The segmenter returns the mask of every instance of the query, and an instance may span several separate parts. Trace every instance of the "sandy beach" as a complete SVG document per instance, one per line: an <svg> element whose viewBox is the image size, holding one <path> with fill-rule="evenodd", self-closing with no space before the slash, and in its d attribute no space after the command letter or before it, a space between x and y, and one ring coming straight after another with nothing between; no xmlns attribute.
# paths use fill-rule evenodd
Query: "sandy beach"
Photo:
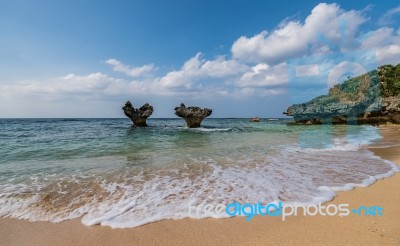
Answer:
<svg viewBox="0 0 400 246"><path fill-rule="evenodd" d="M244 217L238 217L226 219L210 219L196 220L192 219L176 220L166 220L131 229L115 229L99 226L85 227L79 219L71 220L57 224L45 222L31 222L7 218L0 218L0 245L159 245L270 245L274 244L285 245L400 245L400 212L398 208L400 201L400 174L379 181L367 188L357 188L351 191L339 192L336 198L330 202L334 204L347 203L350 207L369 206L382 206L384 216L359 216L354 214L344 217L335 216L331 217L323 216L305 217L301 215L296 217L289 217L283 222L280 217L264 217L258 216L247 222ZM392 147L378 148L372 145L370 150L383 158L400 164L400 147ZM400 138L400 126L384 126L380 128L383 137L382 141L389 143L398 142Z"/></svg>

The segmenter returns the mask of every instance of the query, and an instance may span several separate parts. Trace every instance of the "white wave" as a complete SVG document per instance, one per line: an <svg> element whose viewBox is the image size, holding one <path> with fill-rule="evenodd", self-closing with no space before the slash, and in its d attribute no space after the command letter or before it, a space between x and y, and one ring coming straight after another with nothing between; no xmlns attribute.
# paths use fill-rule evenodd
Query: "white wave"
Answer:
<svg viewBox="0 0 400 246"><path fill-rule="evenodd" d="M232 129L230 128L210 128L200 127L198 128L186 128L189 129L192 131L207 132L224 132L229 131Z"/></svg>
<svg viewBox="0 0 400 246"><path fill-rule="evenodd" d="M309 151L324 151L328 150L347 151L355 151L365 147L369 145L382 138L379 133L379 129L375 127L371 126L348 126L348 132L343 136L338 137L328 130L330 129L325 129L324 135L320 132L312 131L304 131L300 137L298 143L297 147L301 149L306 149Z"/></svg>
<svg viewBox="0 0 400 246"><path fill-rule="evenodd" d="M90 173L75 173L71 175L58 174L40 175L24 180L12 179L0 183L0 216L7 216L35 221L46 221L57 222L82 217L82 223L89 226L98 224L115 228L135 227L164 219L201 218L223 218L230 217L225 213L210 210L193 213L189 208L209 205L228 204L233 202L270 204L281 201L288 205L295 204L315 204L327 202L333 199L337 191L350 190L356 187L366 187L381 179L392 175L400 170L394 163L384 160L361 147L377 139L374 129L367 128L346 137L337 137L332 139L333 145L329 148L302 148L297 144L285 144L268 148L258 137L253 147L243 151L239 140L230 145L231 151L220 153L223 149L213 152L211 147L204 153L200 151L195 153L175 152L163 156L167 163L144 166L123 166L121 157L104 158L103 166L114 166L119 168L107 168ZM228 128L198 128L193 131L208 131L229 130ZM366 140L361 137L366 134L370 137Z"/></svg>

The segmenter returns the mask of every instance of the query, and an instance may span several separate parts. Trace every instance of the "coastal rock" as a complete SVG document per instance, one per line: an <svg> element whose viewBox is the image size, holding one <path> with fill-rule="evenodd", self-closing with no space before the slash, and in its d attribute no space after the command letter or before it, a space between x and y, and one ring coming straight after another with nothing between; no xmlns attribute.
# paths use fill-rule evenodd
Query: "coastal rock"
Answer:
<svg viewBox="0 0 400 246"><path fill-rule="evenodd" d="M122 107L123 110L125 115L133 121L134 126L142 127L146 127L147 125L146 121L149 116L153 113L153 107L147 103L140 107L135 109L129 100L128 102L127 100L124 107Z"/></svg>
<svg viewBox="0 0 400 246"><path fill-rule="evenodd" d="M330 89L328 94L317 97L305 103L290 105L284 115L293 116L295 123L308 125L329 123L336 124L371 124L376 125L389 123L400 124L400 96L396 87L400 87L396 82L398 81L391 82L391 78L399 78L395 74L400 74L400 65L394 66L386 65L361 76L347 80L341 84L336 85Z"/></svg>
<svg viewBox="0 0 400 246"><path fill-rule="evenodd" d="M248 121L253 122L260 122L261 121L259 117L254 117L256 118L252 118Z"/></svg>
<svg viewBox="0 0 400 246"><path fill-rule="evenodd" d="M326 108L309 104L301 106L296 105L292 105L285 114L293 117L296 123L309 125L329 123L336 124L369 124L376 125L389 123L400 124L400 97L391 97L389 98L382 98L378 100L370 105L366 104L354 105L351 106L347 105L338 105L335 107L331 106ZM375 106L379 104L379 107Z"/></svg>
<svg viewBox="0 0 400 246"><path fill-rule="evenodd" d="M184 118L187 124L187 127L191 128L195 128L200 127L200 125L203 119L211 115L212 111L212 109L195 107L187 107L182 103L180 106L175 108L175 114L180 117Z"/></svg>

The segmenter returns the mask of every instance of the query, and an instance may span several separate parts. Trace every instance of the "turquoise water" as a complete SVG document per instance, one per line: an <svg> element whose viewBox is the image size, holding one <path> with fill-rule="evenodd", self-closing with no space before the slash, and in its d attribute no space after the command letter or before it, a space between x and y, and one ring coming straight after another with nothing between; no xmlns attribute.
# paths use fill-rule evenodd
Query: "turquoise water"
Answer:
<svg viewBox="0 0 400 246"><path fill-rule="evenodd" d="M268 203L277 201L315 203L332 199L336 191L369 185L379 178L391 175L396 169L392 163L381 159L364 148L368 144L380 142L379 130L371 126L291 126L286 124L291 120L264 120L259 123L252 123L245 119L205 119L202 127L197 129L187 129L182 119L148 119L148 128L132 128L129 119L0 119L0 216L7 216L35 221L50 221L57 222L82 216L82 222L87 225L101 224L113 227L132 227L164 219L222 217L216 214L189 214L188 205L227 204L231 202L254 203L259 202Z"/></svg>

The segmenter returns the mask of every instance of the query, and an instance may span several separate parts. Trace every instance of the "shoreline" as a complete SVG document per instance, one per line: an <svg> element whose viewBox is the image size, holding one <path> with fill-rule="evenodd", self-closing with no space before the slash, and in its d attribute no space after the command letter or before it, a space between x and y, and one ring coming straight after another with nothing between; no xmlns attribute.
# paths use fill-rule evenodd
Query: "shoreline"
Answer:
<svg viewBox="0 0 400 246"><path fill-rule="evenodd" d="M400 202L400 192L393 192L400 189L400 173L396 174L390 177L379 180L367 188L356 188L350 191L340 191L332 201L325 204L334 204L347 203L352 207L381 205L384 209L384 216L359 216L352 214L346 217L333 216L329 217L319 216L289 216L283 223L280 217L266 217L256 216L250 221L246 221L244 216L225 219L201 219L165 220L129 229L112 229L108 227L96 226L87 227L81 223L80 219L75 219L56 224L48 222L31 222L8 218L0 218L0 245L132 245L215 245L236 245L240 244L249 245L282 244L310 245L314 244L333 245L343 244L362 245L400 245L400 239L400 212L397 207ZM376 147L372 145L367 148L376 155L400 165L400 146L392 147ZM392 142L400 140L400 126L383 126L379 128L383 137L382 141Z"/></svg>

